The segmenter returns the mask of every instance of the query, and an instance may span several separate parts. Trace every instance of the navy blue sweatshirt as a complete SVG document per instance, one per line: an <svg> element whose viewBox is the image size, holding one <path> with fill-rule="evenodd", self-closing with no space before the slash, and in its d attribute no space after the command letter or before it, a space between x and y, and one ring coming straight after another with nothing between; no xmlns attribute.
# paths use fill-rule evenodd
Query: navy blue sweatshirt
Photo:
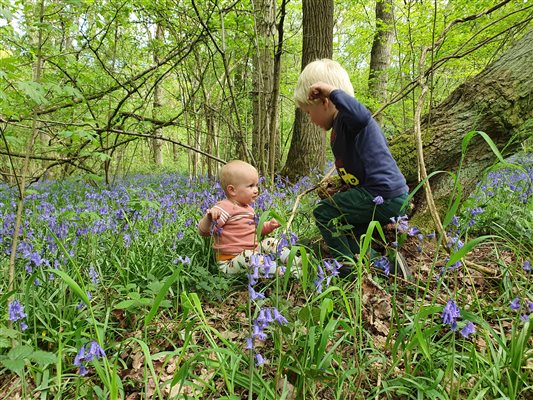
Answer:
<svg viewBox="0 0 533 400"><path fill-rule="evenodd" d="M404 194L409 190L404 177L391 154L385 137L377 123L372 116L369 110L354 98L337 88L329 94L331 100L338 110L338 115L334 118L330 142L335 159L336 168L343 180L353 185L358 183L354 178L358 180L359 185L367 190L374 196L381 196L385 199L394 197Z"/></svg>

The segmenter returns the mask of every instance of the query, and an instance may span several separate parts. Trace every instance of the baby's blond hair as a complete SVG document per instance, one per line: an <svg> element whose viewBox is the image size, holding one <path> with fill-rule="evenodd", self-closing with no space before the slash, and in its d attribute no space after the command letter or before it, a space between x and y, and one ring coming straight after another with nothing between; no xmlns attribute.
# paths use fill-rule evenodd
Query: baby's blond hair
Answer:
<svg viewBox="0 0 533 400"><path fill-rule="evenodd" d="M354 96L354 90L347 72L338 62L328 59L320 59L310 63L304 68L299 77L294 93L294 99L297 105L300 106L314 103L309 98L309 91L312 84L319 82L323 82L331 85L336 88L341 89L349 95Z"/></svg>

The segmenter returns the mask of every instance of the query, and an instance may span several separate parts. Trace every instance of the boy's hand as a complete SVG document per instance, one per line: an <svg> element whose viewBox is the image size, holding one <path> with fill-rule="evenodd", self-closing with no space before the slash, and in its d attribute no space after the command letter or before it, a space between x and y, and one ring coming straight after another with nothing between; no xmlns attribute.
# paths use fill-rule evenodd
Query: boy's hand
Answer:
<svg viewBox="0 0 533 400"><path fill-rule="evenodd" d="M314 100L326 98L330 98L329 97L332 91L336 89L335 87L329 84L322 82L317 82L310 86L309 93L309 100Z"/></svg>

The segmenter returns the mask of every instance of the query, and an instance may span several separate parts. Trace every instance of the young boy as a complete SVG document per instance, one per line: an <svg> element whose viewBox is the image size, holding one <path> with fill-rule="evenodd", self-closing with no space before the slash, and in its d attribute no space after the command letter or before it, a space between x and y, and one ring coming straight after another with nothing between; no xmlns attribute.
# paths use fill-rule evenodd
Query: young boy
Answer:
<svg viewBox="0 0 533 400"><path fill-rule="evenodd" d="M266 273L271 260L262 254L278 254L282 263L286 263L290 252L288 248L278 249L279 240L265 239L259 245L257 241L255 213L251 205L255 202L259 194L258 187L259 176L257 170L251 165L241 160L234 160L223 166L220 171L220 184L227 198L219 202L209 209L198 224L198 230L201 236L214 236L214 242L213 247L215 251L220 270L225 273L233 274L245 271L249 271L249 267L254 263L260 264L262 270ZM267 235L281 226L274 218L262 225L262 235ZM294 276L299 276L300 257L295 257L292 272ZM273 268L270 272L279 273L281 269Z"/></svg>
<svg viewBox="0 0 533 400"><path fill-rule="evenodd" d="M340 276L345 276L351 272L350 262L360 251L357 239L366 231L370 222L375 219L383 225L389 223L391 217L396 217L404 214L403 206L408 194L408 187L405 180L389 150L387 142L380 128L367 108L353 97L354 91L347 72L337 62L327 59L312 62L306 66L299 77L294 96L298 107L310 117L311 122L327 131L331 129L330 143L335 160L335 165L339 175L350 188L321 201L314 210L314 216L318 227L333 256L349 262L340 270ZM405 279L408 274L407 267L398 256L396 269L400 271ZM353 226L352 232L338 229L338 225L343 225L347 223Z"/></svg>

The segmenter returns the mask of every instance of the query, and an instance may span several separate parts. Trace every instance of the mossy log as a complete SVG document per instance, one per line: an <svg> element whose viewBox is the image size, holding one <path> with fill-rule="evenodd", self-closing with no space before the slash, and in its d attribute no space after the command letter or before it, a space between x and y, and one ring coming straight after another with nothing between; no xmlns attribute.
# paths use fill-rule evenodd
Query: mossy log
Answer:
<svg viewBox="0 0 533 400"><path fill-rule="evenodd" d="M468 80L452 92L447 99L422 119L422 126L424 149L424 157L428 174L439 170L456 172L461 156L461 146L464 136L471 131L484 131L505 155L515 153L525 139L532 137L533 127L532 111L533 107L533 30L530 30L498 59L477 75ZM487 143L478 135L469 143L463 167L460 173L460 180L465 194L469 193L475 185L483 171L497 160ZM412 189L418 184L417 161L413 131L395 137L390 143L391 151L395 156ZM453 182L448 174L439 174L431 179L431 184L437 204L442 204L453 187ZM426 208L422 189L416 199L417 211Z"/></svg>

